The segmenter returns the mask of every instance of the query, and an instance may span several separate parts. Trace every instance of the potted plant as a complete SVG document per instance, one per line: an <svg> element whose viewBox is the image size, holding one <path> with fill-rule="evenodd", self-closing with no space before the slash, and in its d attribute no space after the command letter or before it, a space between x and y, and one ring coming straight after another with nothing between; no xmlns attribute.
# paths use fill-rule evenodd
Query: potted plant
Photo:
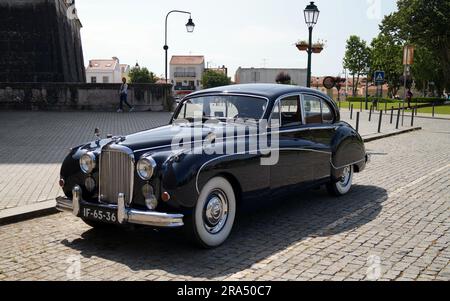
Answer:
<svg viewBox="0 0 450 301"><path fill-rule="evenodd" d="M319 40L319 41L313 44L312 47L312 52L315 53L321 53L323 51L325 43L324 42Z"/></svg>
<svg viewBox="0 0 450 301"><path fill-rule="evenodd" d="M303 40L302 41L298 41L296 44L296 46L300 51L304 51L308 50L309 44L307 41Z"/></svg>

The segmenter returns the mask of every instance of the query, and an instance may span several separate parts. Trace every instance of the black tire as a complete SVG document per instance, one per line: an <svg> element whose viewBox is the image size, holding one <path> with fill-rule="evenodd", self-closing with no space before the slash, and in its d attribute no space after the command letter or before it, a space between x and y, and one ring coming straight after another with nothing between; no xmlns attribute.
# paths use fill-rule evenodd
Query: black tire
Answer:
<svg viewBox="0 0 450 301"><path fill-rule="evenodd" d="M217 177L210 180L204 187L200 193L197 203L191 214L185 218L185 230L189 238L193 240L197 245L203 248L209 249L218 247L226 241L231 233L234 223L236 215L236 199L234 191L230 183L225 179L221 177Z"/></svg>
<svg viewBox="0 0 450 301"><path fill-rule="evenodd" d="M342 179L337 181L333 180L332 182L328 183L326 187L327 187L328 193L332 196L340 197L345 195L351 190L353 182L354 169L353 166L349 166L344 169L344 174Z"/></svg>

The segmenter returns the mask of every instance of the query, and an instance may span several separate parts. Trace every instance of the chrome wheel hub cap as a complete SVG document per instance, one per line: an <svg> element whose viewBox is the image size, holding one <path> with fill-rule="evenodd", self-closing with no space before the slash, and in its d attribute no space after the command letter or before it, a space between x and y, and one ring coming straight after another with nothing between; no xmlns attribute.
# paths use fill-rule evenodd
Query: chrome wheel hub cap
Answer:
<svg viewBox="0 0 450 301"><path fill-rule="evenodd" d="M351 167L347 167L345 168L344 168L342 177L340 182L338 183L342 186L340 187L346 187L349 183L351 175Z"/></svg>
<svg viewBox="0 0 450 301"><path fill-rule="evenodd" d="M205 206L203 218L204 220L204 225L207 231L212 234L217 234L222 230L226 223L228 216L228 201L224 193L219 191L215 191L209 196Z"/></svg>

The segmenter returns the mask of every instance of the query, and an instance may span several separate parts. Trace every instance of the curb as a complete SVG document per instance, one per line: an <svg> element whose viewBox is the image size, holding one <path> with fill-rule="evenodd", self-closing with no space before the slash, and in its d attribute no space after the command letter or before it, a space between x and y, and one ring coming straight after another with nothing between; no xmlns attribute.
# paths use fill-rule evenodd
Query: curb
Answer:
<svg viewBox="0 0 450 301"><path fill-rule="evenodd" d="M0 226L21 222L40 217L42 217L58 213L55 206L56 204L54 200L50 200L48 201L40 202L35 204L3 210L0 211Z"/></svg>
<svg viewBox="0 0 450 301"><path fill-rule="evenodd" d="M385 138L392 137L404 134L422 130L422 127L416 127L412 128L395 132L391 133L378 135L366 137L366 138L363 137L364 142L370 142L383 139Z"/></svg>
<svg viewBox="0 0 450 301"><path fill-rule="evenodd" d="M46 201L30 205L14 208L2 210L0 212L0 226L17 223L25 221L36 218L43 217L59 213L56 209L56 204L54 200ZM413 128L392 133L373 136L371 137L363 138L364 142L370 142L411 132L422 130L421 126L420 127Z"/></svg>

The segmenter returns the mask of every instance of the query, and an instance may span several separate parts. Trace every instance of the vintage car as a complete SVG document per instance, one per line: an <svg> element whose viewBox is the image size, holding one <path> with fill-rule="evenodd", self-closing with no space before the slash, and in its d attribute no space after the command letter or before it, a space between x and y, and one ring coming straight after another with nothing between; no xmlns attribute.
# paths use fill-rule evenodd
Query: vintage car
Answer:
<svg viewBox="0 0 450 301"><path fill-rule="evenodd" d="M340 113L334 101L324 94L312 89L285 85L252 84L229 86L205 90L188 95L179 104L168 125L127 136L110 136L73 148L62 164L60 183L65 195L57 199L57 210L71 212L92 227L111 227L115 225L140 225L156 227L183 227L196 243L205 248L214 248L224 243L231 233L239 205L247 201L257 205L259 200L276 199L286 197L300 189L313 188L325 185L333 196L342 196L351 190L354 173L363 171L369 159L361 136L347 123L340 120Z"/></svg>

